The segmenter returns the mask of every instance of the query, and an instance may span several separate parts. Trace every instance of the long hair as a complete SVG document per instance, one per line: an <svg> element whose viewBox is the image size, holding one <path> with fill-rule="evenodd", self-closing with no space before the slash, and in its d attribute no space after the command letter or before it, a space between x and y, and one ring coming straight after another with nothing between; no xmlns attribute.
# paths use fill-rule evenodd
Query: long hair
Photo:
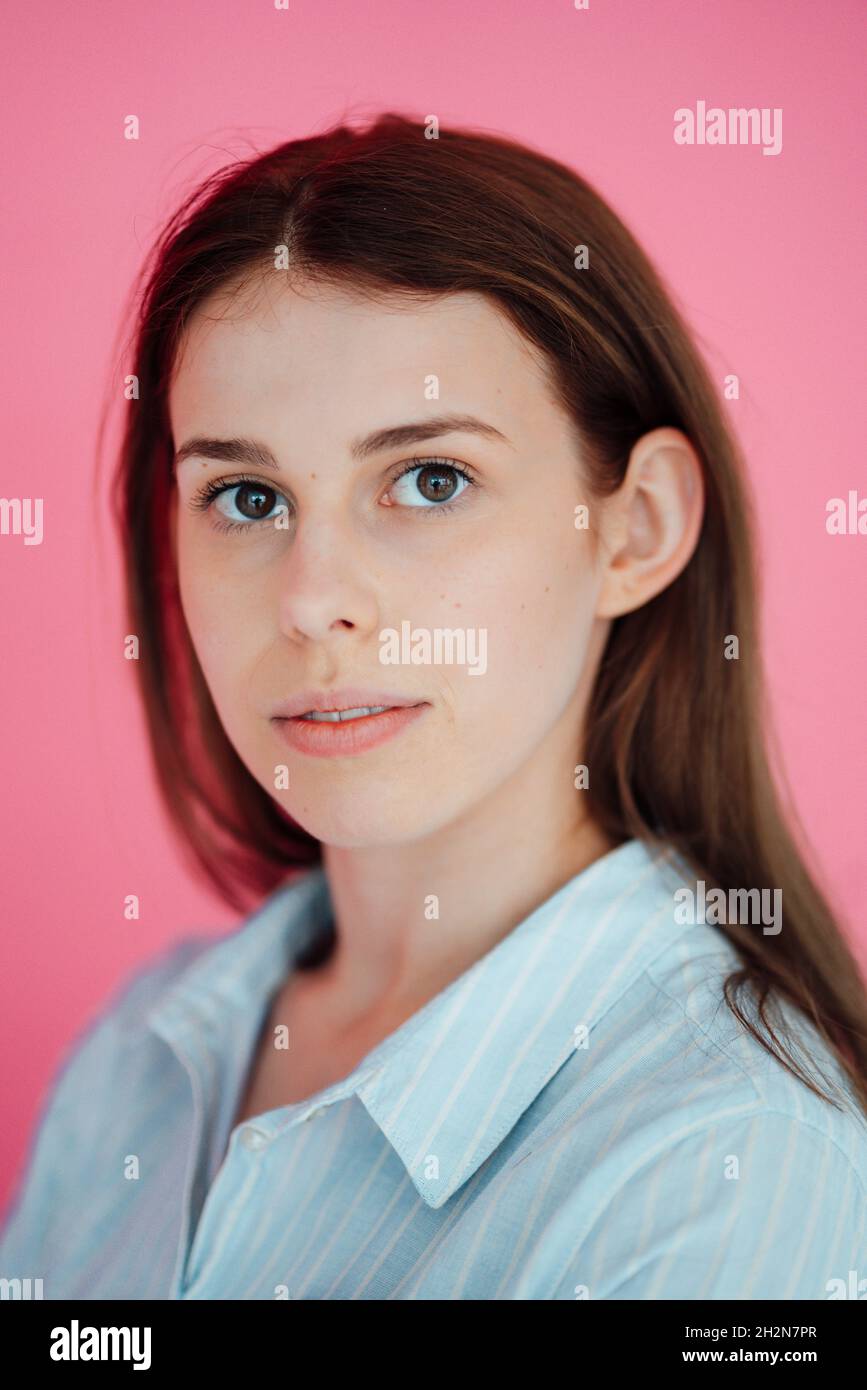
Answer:
<svg viewBox="0 0 867 1390"><path fill-rule="evenodd" d="M740 459L704 366L662 282L635 240L598 193L568 167L510 139L467 130L435 129L391 112L361 130L343 125L231 164L204 180L173 214L150 254L135 289L128 369L139 384L130 401L112 494L125 558L126 620L142 644L137 669L159 785L193 863L233 907L240 908L322 857L319 842L291 819L242 764L220 722L186 630L169 538L173 445L166 403L179 338L197 307L218 288L285 267L324 281L415 297L461 291L483 293L545 357L557 397L574 425L590 495L606 496L620 485L633 443L656 426L678 427L689 438L703 467L707 506L696 550L679 576L648 604L613 621L591 699L583 759L591 770L588 809L612 838L672 843L709 886L781 889L784 929L770 937L735 922L722 926L743 964L724 984L731 1010L768 1051L822 1095L775 1035L768 1010L784 997L804 1012L837 1054L867 1112L867 998L856 962L809 868L802 834L790 809L787 826L771 769L758 637L751 517ZM761 1027L740 1002L752 990ZM737 636L739 659L724 659L725 643Z"/></svg>

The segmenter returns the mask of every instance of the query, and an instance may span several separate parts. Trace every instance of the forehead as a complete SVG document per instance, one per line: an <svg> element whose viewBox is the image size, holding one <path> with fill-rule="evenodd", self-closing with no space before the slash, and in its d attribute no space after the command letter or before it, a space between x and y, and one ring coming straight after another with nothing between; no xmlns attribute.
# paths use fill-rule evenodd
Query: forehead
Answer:
<svg viewBox="0 0 867 1390"><path fill-rule="evenodd" d="M188 428L272 430L277 437L291 416L293 430L343 420L353 433L367 422L374 429L413 405L437 414L445 401L450 408L496 411L494 423L505 431L554 409L546 364L540 353L487 295L465 292L412 298L377 290L375 297L351 288L303 280L290 281L277 272L212 296L192 315L176 356L168 398L174 437Z"/></svg>

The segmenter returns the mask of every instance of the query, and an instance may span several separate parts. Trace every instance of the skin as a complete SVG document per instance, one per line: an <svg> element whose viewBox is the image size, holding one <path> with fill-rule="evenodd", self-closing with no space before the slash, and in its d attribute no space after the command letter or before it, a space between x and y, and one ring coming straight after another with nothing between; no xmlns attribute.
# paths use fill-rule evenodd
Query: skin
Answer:
<svg viewBox="0 0 867 1390"><path fill-rule="evenodd" d="M614 846L589 819L572 777L581 757L585 708L611 619L646 603L681 572L697 542L703 506L701 470L689 442L674 429L658 429L636 443L622 487L603 504L590 497L569 419L554 400L543 360L492 302L479 294L451 294L414 303L274 276L211 299L192 319L175 364L168 405L176 448L194 436L251 437L270 449L280 466L277 475L195 456L179 464L172 529L185 621L227 735L252 776L322 845L339 939L333 959L302 984L290 976L277 1006L293 998L325 1034L337 1067L402 1021L483 955L561 885ZM421 719L381 747L346 758L320 759L295 752L278 739L269 716L277 703L303 688L347 685L393 690L431 704ZM379 631L407 619L414 628L487 628L487 671L476 677L459 665L380 665ZM377 429L457 411L476 416L502 431L507 443L461 432L353 461L350 441ZM246 471L288 508L288 529L254 519L243 534L219 532L215 520L246 520L231 489L207 511L193 510L190 499L206 479L234 479ZM400 464L433 457L452 460L472 471L474 488L455 480L454 508L438 516L416 473L395 481ZM573 512L580 502L591 505L591 530L575 529ZM277 765L289 767L289 789L273 788ZM428 894L439 896L439 919L423 915ZM431 373L439 380L439 399L425 399Z"/></svg>

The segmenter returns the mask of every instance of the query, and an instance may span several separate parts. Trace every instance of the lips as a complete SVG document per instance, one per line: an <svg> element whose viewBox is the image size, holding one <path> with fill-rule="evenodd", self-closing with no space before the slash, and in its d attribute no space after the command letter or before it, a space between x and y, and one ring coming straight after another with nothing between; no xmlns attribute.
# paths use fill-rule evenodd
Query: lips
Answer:
<svg viewBox="0 0 867 1390"><path fill-rule="evenodd" d="M304 704L308 707L301 713L271 717L276 736L296 752L318 758L342 758L353 757L377 748L401 734L425 715L429 702L407 702L404 697L380 696L380 703L386 706L381 712L360 714L356 717L327 719L312 719L304 717L311 705L308 693L303 700L297 696L285 706L291 708ZM345 699L345 692L340 696L335 694L322 697L319 702L327 707L327 703ZM353 703L342 706L346 710L370 709L368 705L358 706L358 696L353 694ZM404 703L385 703L386 699L392 702L400 698ZM367 691L363 698L371 699Z"/></svg>
<svg viewBox="0 0 867 1390"><path fill-rule="evenodd" d="M276 707L272 712L272 719L297 719L311 712L323 713L328 712L336 713L381 708L387 709L413 707L426 701L392 692L355 688L345 688L337 690L302 690Z"/></svg>
<svg viewBox="0 0 867 1390"><path fill-rule="evenodd" d="M394 707L380 706L343 711L310 711L299 717L308 721L319 722L332 722L332 723L353 721L357 719L383 713L388 709Z"/></svg>

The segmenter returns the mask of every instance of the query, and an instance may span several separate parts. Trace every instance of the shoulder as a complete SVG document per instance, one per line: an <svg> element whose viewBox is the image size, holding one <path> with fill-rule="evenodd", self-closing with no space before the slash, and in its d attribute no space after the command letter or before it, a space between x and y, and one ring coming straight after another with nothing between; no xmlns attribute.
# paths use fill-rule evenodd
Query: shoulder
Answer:
<svg viewBox="0 0 867 1390"><path fill-rule="evenodd" d="M681 1059L675 1074L699 1083L704 1077L714 1109L703 1106L698 1092L694 1114L698 1120L713 1119L724 1095L734 1114L740 1111L778 1113L839 1144L859 1170L861 1179L867 1188L867 1116L841 1059L803 1011L776 992L770 993L760 1013L753 988L736 977L743 964L732 944L714 927L704 924L691 929L647 968L644 986L657 1019L666 1018L674 1033Z"/></svg>
<svg viewBox="0 0 867 1390"><path fill-rule="evenodd" d="M97 1123L102 1127L113 1119L130 1086L130 1059L146 1053L141 1046L146 1012L154 1000L211 943L207 937L188 937L159 952L145 964L127 972L106 999L84 1020L63 1049L39 1104L18 1176L13 1184L0 1231L0 1264L4 1272L38 1265L57 1214L65 1202L75 1202L87 1188L85 1176L92 1167L88 1157L95 1126L90 1120L98 1104L106 1113Z"/></svg>
<svg viewBox="0 0 867 1390"><path fill-rule="evenodd" d="M554 1165L558 1180L548 1183L544 1213L516 1298L852 1298L850 1271L867 1274L867 1119L841 1062L804 1014L786 1002L774 1001L767 1014L778 1043L768 1037L748 994L739 997L746 1018L826 1095L818 1095L759 1040L728 1006L724 983L742 964L733 947L717 929L704 923L674 937L648 964L597 1022L584 1055L571 1060L555 1083L556 1103L548 1115L537 1157Z"/></svg>
<svg viewBox="0 0 867 1390"><path fill-rule="evenodd" d="M689 1118L701 1122L715 1117L724 1098L734 1114L742 1108L780 1112L839 1141L857 1164L864 1164L867 1116L842 1061L805 1012L775 990L770 991L760 1011L753 983L742 977L744 962L723 926L689 919L665 936L623 998L607 1026L627 1046L643 1033L646 1043L658 1040L653 1052L662 1066L654 1093L662 1096L670 1084L681 1091L680 1110L687 1099ZM677 856L658 873L655 889L669 904L688 877ZM645 1017L636 1023L630 1022L637 1007Z"/></svg>
<svg viewBox="0 0 867 1390"><path fill-rule="evenodd" d="M225 958L230 972L235 950L252 936L296 914L302 923L304 903L322 881L316 870L303 872L274 889L258 907L227 933L188 935L160 950L147 961L127 971L100 1004L89 1013L62 1050L52 1080L50 1103L57 1105L80 1084L89 1085L96 1075L106 1081L108 1070L118 1073L127 1055L137 1051L144 1037L153 1038L148 1019L152 1010L188 971L193 972L201 966L207 971L210 961Z"/></svg>
<svg viewBox="0 0 867 1390"><path fill-rule="evenodd" d="M124 1040L132 1041L144 1026L149 1009L193 961L215 947L214 939L206 936L189 936L162 949L145 962L126 971L101 1003L91 1011L63 1049L55 1070L53 1085L55 1094L60 1093L93 1064L101 1051L113 1049Z"/></svg>
<svg viewBox="0 0 867 1390"><path fill-rule="evenodd" d="M127 1053L141 1037L149 1008L188 965L213 944L208 937L190 936L163 949L145 963L127 971L102 1002L90 1011L62 1048L38 1108L30 1145L30 1158L38 1143L43 1147L55 1140L63 1144L63 1125L67 1121L74 1126L80 1125L80 1107L84 1097L89 1102L98 1093L109 1094L114 1079L123 1072Z"/></svg>
<svg viewBox="0 0 867 1390"><path fill-rule="evenodd" d="M524 1267L517 1297L552 1299L776 1299L852 1297L850 1272L867 1270L867 1196L863 1166L820 1127L792 1113L757 1107L723 1115L672 1135L669 1142L648 1142L645 1153L610 1177L607 1190L588 1203L579 1182L565 1194L547 1220Z"/></svg>

